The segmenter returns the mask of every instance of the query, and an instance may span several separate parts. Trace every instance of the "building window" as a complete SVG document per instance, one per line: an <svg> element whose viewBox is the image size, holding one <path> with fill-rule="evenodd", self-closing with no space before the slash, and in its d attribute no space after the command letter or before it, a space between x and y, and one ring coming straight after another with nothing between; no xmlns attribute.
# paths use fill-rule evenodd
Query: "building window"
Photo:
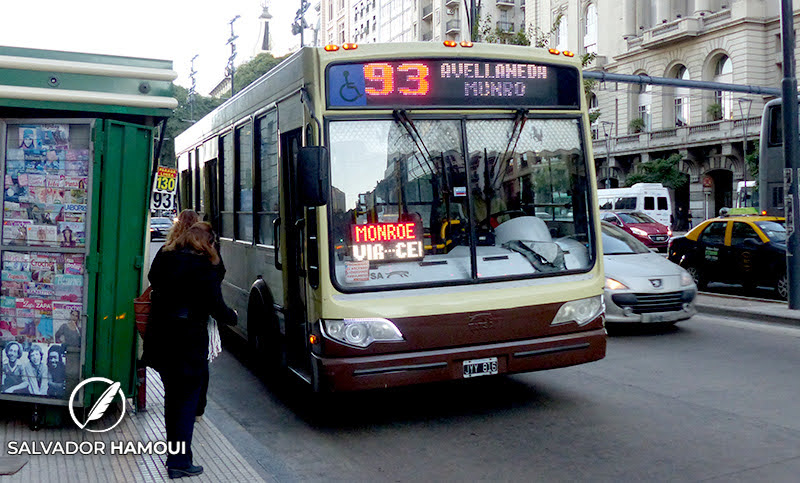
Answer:
<svg viewBox="0 0 800 483"><path fill-rule="evenodd" d="M648 84L644 86L639 86L639 92L637 96L637 110L638 118L641 118L643 122L643 131L647 132L651 130L651 110L652 90L652 86Z"/></svg>
<svg viewBox="0 0 800 483"><path fill-rule="evenodd" d="M688 125L690 121L690 105L689 88L675 88L674 107L674 125L679 127ZM675 78L683 80L690 80L688 69L682 65L677 68Z"/></svg>
<svg viewBox="0 0 800 483"><path fill-rule="evenodd" d="M560 19L555 31L556 43L556 49L563 50L568 50L568 19L566 15L567 14L563 14Z"/></svg>
<svg viewBox="0 0 800 483"><path fill-rule="evenodd" d="M732 83L732 63L730 59L727 55L722 55L717 61L715 68L715 72L713 81L723 83ZM715 91L715 102L721 106L722 119L732 119L733 115L733 93L724 91Z"/></svg>
<svg viewBox="0 0 800 483"><path fill-rule="evenodd" d="M597 26L597 8L595 3L590 3L586 9L584 36L584 51L587 53L597 53L597 43L598 39Z"/></svg>

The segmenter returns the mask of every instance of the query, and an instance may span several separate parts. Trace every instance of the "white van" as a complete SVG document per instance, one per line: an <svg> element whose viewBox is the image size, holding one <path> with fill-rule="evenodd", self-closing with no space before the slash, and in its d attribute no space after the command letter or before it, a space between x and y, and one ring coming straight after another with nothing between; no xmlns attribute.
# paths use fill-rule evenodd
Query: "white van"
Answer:
<svg viewBox="0 0 800 483"><path fill-rule="evenodd" d="M598 189L598 197L600 210L613 211L636 211L643 212L662 224L671 227L672 204L669 190L660 183L637 183L630 187L624 188Z"/></svg>

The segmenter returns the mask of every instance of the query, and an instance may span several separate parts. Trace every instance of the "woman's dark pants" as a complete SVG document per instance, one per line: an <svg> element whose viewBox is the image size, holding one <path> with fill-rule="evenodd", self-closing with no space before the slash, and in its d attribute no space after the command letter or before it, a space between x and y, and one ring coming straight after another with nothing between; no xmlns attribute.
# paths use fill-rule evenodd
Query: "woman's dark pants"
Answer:
<svg viewBox="0 0 800 483"><path fill-rule="evenodd" d="M168 455L166 465L170 468L186 468L192 465L192 454L191 447L195 418L202 389L208 376L208 367L207 362L200 367L188 368L184 367L164 368L159 371L163 382L165 395L165 421L167 441L174 447L176 442L185 442L186 454Z"/></svg>

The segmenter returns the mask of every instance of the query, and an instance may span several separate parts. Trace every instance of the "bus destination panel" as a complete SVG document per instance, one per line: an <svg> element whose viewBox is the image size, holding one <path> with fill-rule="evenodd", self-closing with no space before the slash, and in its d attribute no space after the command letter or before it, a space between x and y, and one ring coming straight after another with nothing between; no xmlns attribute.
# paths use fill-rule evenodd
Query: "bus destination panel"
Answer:
<svg viewBox="0 0 800 483"><path fill-rule="evenodd" d="M580 105L580 89L577 70L571 67L538 63L453 59L416 59L418 60L384 61L332 64L326 72L327 99L329 108L401 108L410 106L430 108L441 107L468 107L563 108L578 109Z"/></svg>

